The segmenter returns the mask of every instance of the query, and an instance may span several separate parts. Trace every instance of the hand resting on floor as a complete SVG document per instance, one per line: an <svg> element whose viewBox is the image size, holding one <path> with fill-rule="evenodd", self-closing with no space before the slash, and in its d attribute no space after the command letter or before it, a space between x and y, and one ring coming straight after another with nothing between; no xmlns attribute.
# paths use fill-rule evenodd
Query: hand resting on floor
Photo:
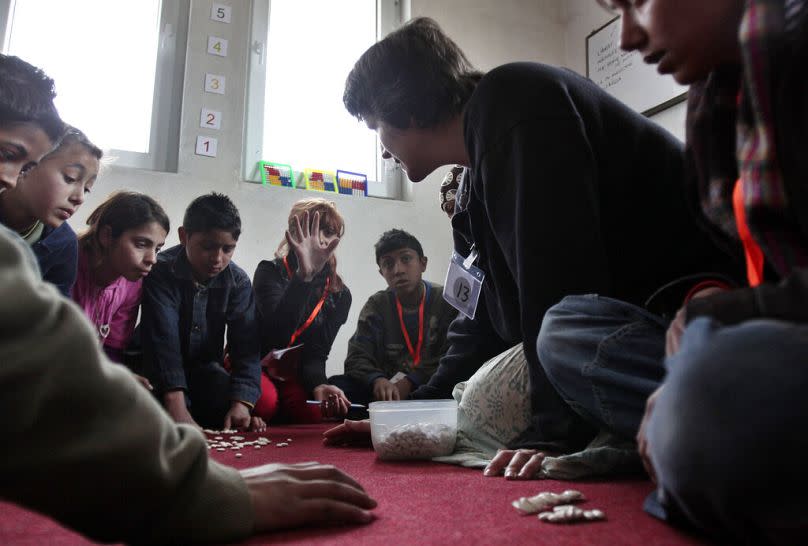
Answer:
<svg viewBox="0 0 808 546"><path fill-rule="evenodd" d="M369 510L378 505L355 480L335 467L314 462L293 464L269 464L240 471L246 483L252 500L256 532L298 527L305 525L336 525L369 523L375 518Z"/></svg>
<svg viewBox="0 0 808 546"><path fill-rule="evenodd" d="M366 419L364 420L350 420L346 419L343 423L324 432L323 444L331 446L354 446L361 445L365 446L370 445L371 440L370 427L370 421Z"/></svg>

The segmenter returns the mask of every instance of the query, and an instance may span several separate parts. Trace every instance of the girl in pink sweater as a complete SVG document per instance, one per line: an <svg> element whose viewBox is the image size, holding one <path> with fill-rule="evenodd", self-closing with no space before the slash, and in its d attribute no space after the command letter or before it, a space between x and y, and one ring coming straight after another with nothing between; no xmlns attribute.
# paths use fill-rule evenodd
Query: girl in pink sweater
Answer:
<svg viewBox="0 0 808 546"><path fill-rule="evenodd" d="M110 359L123 364L123 354L132 337L137 319L142 291L142 280L150 271L170 229L169 219L160 205L149 196L134 192L119 192L112 195L93 212L87 220L88 228L79 238L78 276L72 291L72 297L82 308L96 329L99 340Z"/></svg>

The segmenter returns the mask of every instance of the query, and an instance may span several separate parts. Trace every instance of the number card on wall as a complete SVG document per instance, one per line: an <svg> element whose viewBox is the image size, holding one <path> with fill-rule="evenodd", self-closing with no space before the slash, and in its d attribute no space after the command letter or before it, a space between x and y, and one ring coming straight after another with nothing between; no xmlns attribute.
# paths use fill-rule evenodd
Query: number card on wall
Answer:
<svg viewBox="0 0 808 546"><path fill-rule="evenodd" d="M207 73L206 72L205 79L205 91L207 92L225 95L225 86L226 80L225 76Z"/></svg>
<svg viewBox="0 0 808 546"><path fill-rule="evenodd" d="M200 127L205 128L219 130L221 126L221 112L203 108L201 110L200 123Z"/></svg>
<svg viewBox="0 0 808 546"><path fill-rule="evenodd" d="M269 185L287 187L294 187L294 175L292 167L290 165L261 161L259 165L263 185Z"/></svg>
<svg viewBox="0 0 808 546"><path fill-rule="evenodd" d="M213 36L208 36L208 46L207 51L209 54L224 57L228 56L227 55L228 40L221 38Z"/></svg>
<svg viewBox="0 0 808 546"><path fill-rule="evenodd" d="M357 196L367 196L367 176L363 174L340 170L337 171L338 191L341 194Z"/></svg>
<svg viewBox="0 0 808 546"><path fill-rule="evenodd" d="M304 172L305 188L310 190L333 193L336 193L336 176L334 172L314 169L306 169Z"/></svg>
<svg viewBox="0 0 808 546"><path fill-rule="evenodd" d="M211 10L211 14L210 18L215 21L225 23L231 23L231 7L223 4L217 3L213 3Z"/></svg>
<svg viewBox="0 0 808 546"><path fill-rule="evenodd" d="M217 157L217 152L218 140L215 138L201 135L197 137L195 154L210 157Z"/></svg>

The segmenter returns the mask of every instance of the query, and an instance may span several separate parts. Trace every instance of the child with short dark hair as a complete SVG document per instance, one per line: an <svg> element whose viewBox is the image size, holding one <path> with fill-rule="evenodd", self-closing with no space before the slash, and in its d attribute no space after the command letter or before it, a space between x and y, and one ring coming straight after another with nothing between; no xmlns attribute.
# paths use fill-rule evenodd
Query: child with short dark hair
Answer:
<svg viewBox="0 0 808 546"><path fill-rule="evenodd" d="M442 299L443 286L421 279L428 262L421 245L414 236L400 229L393 229L384 233L375 245L376 263L389 288L372 295L361 311L356 331L349 343L348 355L345 362L345 375L332 377L329 381L341 388L352 402L366 404L373 400L391 400L406 399L412 390L427 382L437 368L439 360L446 350L446 335L450 324L458 312Z"/></svg>
<svg viewBox="0 0 808 546"><path fill-rule="evenodd" d="M2 150L0 157L0 192L15 185L19 175L38 163L39 159L47 153L65 132L65 126L53 104L55 96L54 81L41 70L17 57L0 54L0 117L3 135L0 143ZM17 134L14 138L10 138L13 132Z"/></svg>
<svg viewBox="0 0 808 546"><path fill-rule="evenodd" d="M262 418L250 414L260 393L259 337L252 286L248 275L231 260L241 232L241 221L237 208L226 195L212 193L196 198L187 208L179 234L181 244L162 252L150 275L145 280L141 330L146 370L168 412L175 421L197 424L209 428L264 430L266 426ZM226 329L231 371L223 368Z"/></svg>
<svg viewBox="0 0 808 546"><path fill-rule="evenodd" d="M36 166L32 166L21 175L15 188L0 194L0 222L16 232L30 244L37 258L43 279L57 286L64 295L68 296L76 278L78 251L76 234L66 222L84 202L86 194L90 192L97 178L103 152L96 146L79 130L71 128L62 138L57 147L43 158Z"/></svg>

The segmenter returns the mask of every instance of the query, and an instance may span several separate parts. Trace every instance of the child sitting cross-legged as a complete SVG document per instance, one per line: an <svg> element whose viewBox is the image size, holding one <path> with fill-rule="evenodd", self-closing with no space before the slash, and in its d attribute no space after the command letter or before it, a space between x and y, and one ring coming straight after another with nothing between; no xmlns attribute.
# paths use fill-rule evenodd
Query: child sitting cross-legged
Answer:
<svg viewBox="0 0 808 546"><path fill-rule="evenodd" d="M169 218L160 205L149 196L135 192L117 192L97 207L87 220L88 228L79 238L78 276L72 291L72 298L78 303L94 326L103 348L112 361L123 364L125 351L132 340L143 291L143 280L153 267L170 228ZM148 381L140 376L141 383L150 388Z"/></svg>
<svg viewBox="0 0 808 546"><path fill-rule="evenodd" d="M175 421L211 428L265 430L266 424L262 418L251 414L260 393L259 341L252 285L247 274L231 260L241 232L241 221L237 208L226 195L212 193L197 198L188 206L179 233L181 244L162 252L149 276L145 279L141 330L145 369L166 409ZM231 367L229 371L223 367L226 329Z"/></svg>
<svg viewBox="0 0 808 546"><path fill-rule="evenodd" d="M263 414L271 414L277 405L277 420L296 423L317 422L324 417L347 414L350 403L340 389L327 383L326 361L338 332L347 319L352 300L350 291L337 271L337 261L334 252L345 232L345 223L333 202L318 198L301 199L293 205L288 218L288 228L273 260L262 260L255 271L254 282L261 335L262 355L278 349L302 345L293 361L267 365L267 375L275 376L276 382L270 382L266 375L262 379L262 396L257 406ZM307 400L319 401L320 405L308 405Z"/></svg>
<svg viewBox="0 0 808 546"><path fill-rule="evenodd" d="M329 381L341 388L352 402L364 404L374 400L391 400L406 399L411 391L428 381L437 368L439 360L446 349L446 333L457 312L442 298L443 287L421 279L428 263L421 244L414 236L400 229L393 229L384 233L375 245L376 263L389 288L372 295L361 311L356 331L350 341L345 366L345 375L332 377Z"/></svg>

